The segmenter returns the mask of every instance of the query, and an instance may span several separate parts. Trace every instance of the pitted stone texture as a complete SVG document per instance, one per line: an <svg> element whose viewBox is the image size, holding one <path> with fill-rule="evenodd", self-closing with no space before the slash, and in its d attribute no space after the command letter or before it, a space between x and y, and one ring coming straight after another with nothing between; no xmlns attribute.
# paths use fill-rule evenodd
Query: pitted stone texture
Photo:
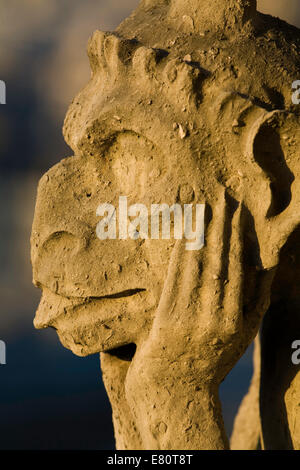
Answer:
<svg viewBox="0 0 300 470"><path fill-rule="evenodd" d="M32 236L32 258L35 284L43 289L43 297L34 322L37 328L55 327L62 342L76 354L84 355L101 352L104 381L111 401L118 449L225 449L229 446L224 427L217 388L256 336L263 317L270 305L273 281L280 263L281 250L300 221L299 109L291 104L291 86L299 69L300 35L296 28L256 12L254 0L143 1L137 9L114 33L96 31L89 42L88 50L92 73L91 80L73 101L65 119L64 136L76 156L62 160L40 180ZM99 240L96 235L97 205L108 202L117 207L119 196L128 196L128 204L206 203L206 245L200 252L186 252L183 240Z"/></svg>

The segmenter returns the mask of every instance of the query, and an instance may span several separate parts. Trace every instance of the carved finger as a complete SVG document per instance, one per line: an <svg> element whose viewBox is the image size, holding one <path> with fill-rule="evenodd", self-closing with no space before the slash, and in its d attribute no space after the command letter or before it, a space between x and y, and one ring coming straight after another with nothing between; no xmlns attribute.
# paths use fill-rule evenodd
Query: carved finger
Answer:
<svg viewBox="0 0 300 470"><path fill-rule="evenodd" d="M241 202L233 217L228 264L228 280L225 287L225 292L223 304L224 308L224 320L225 330L227 334L234 334L240 330L243 320L243 284L244 280L243 261L243 225L242 214L243 206Z"/></svg>
<svg viewBox="0 0 300 470"><path fill-rule="evenodd" d="M201 309L204 315L208 315L210 319L212 316L215 317L220 308L223 291L222 273L223 269L225 242L225 229L227 217L226 198L225 190L223 190L217 204L213 209L213 218L211 222L207 236L207 244L206 253L204 261L204 269L202 278L201 301Z"/></svg>
<svg viewBox="0 0 300 470"><path fill-rule="evenodd" d="M202 255L201 250L187 251L185 241L179 239L176 243L172 253L166 279L159 304L155 321L161 327L166 321L169 326L171 320L173 326L176 321L182 322L183 316L186 323L188 316L197 315L198 299L198 294L197 290L200 282L200 262Z"/></svg>
<svg viewBox="0 0 300 470"><path fill-rule="evenodd" d="M264 267L270 268L277 265L278 263L281 250L286 243L291 234L295 231L300 224L300 217L299 213L300 201L300 196L297 197L293 195L292 201L288 209L278 216L269 221L269 231L271 240L273 240L273 246L272 253L270 257L270 263ZM265 236L265 242L264 246L267 248L270 244Z"/></svg>
<svg viewBox="0 0 300 470"><path fill-rule="evenodd" d="M161 325L164 321L168 321L171 317L171 313L174 309L178 299L180 287L180 283L183 265L182 264L182 260L184 256L185 248L185 242L182 240L177 240L171 254L167 275L164 284L158 307L157 312L155 319L155 323L159 323Z"/></svg>
<svg viewBox="0 0 300 470"><path fill-rule="evenodd" d="M254 297L251 302L244 311L243 330L244 333L243 338L245 344L249 344L255 337L258 331L261 322L264 316L270 305L271 290L274 277L276 273L276 268L260 271L257 273L255 293Z"/></svg>

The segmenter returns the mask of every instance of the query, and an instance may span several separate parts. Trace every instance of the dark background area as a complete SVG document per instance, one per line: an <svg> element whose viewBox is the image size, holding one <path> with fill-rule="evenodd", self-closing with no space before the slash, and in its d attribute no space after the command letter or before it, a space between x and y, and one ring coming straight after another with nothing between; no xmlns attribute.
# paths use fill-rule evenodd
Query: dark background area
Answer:
<svg viewBox="0 0 300 470"><path fill-rule="evenodd" d="M7 365L0 365L0 449L114 449L111 409L101 380L99 357L78 358L61 346L54 331L35 331L31 323L41 294L31 285L30 249L29 242L37 184L44 171L72 152L64 142L61 131L63 117L72 98L88 80L89 68L85 50L88 37L96 29L111 30L139 4L137 0L38 0L2 0L0 4L0 79L7 83L7 104L0 106L0 337L7 344ZM231 432L234 417L243 396L247 391L252 372L251 347L221 387L221 394L227 431ZM300 26L299 0L260 0L260 9L286 19Z"/></svg>

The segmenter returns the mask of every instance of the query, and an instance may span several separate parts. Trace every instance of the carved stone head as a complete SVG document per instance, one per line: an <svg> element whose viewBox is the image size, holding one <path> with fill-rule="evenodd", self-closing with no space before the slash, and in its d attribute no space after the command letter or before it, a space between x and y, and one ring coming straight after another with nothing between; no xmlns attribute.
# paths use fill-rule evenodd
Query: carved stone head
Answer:
<svg viewBox="0 0 300 470"><path fill-rule="evenodd" d="M99 220L96 211L100 203L108 203L118 207L120 196L126 196L129 204L206 204L205 227L206 243L199 256L197 271L193 271L200 297L209 298L212 311L237 311L239 316L251 316L243 326L230 325L222 318L223 331L231 330L221 338L216 327L210 327L211 351L220 350L219 342L228 343L226 366L216 373L216 384L221 381L256 335L261 317L268 306L272 274L278 265L281 248L300 220L299 112L291 102L292 86L299 64L299 32L286 24L256 11L256 1L242 0L144 0L133 14L112 33L96 31L89 41L88 50L92 72L90 81L74 100L67 114L64 126L64 136L75 155L63 160L45 174L40 181L32 234L32 259L35 284L43 290L43 296L34 322L37 328L54 327L64 345L79 355L110 351L131 344L141 347L149 336L161 297L175 244L175 239L99 240L95 232ZM122 427L118 430L120 447L145 445L121 441ZM237 271L229 267L236 258L240 259ZM268 285L259 290L266 276ZM232 340L232 336L241 338L236 344ZM168 294L176 297L175 291Z"/></svg>

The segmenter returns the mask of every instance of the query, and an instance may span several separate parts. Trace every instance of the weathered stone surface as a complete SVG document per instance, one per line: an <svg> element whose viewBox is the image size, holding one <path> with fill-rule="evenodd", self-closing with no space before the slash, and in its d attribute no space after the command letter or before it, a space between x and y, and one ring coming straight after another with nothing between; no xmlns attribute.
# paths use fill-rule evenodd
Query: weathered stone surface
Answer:
<svg viewBox="0 0 300 470"><path fill-rule="evenodd" d="M257 450L261 449L261 427L259 401L260 397L261 363L261 354L260 339L258 336L255 340L255 345L253 357L254 371L248 394L243 399L234 423L234 427L230 442L230 446L231 450Z"/></svg>
<svg viewBox="0 0 300 470"><path fill-rule="evenodd" d="M146 0L114 33L96 31L90 39L88 49L92 73L91 80L73 101L65 120L64 135L75 156L62 160L40 180L32 236L32 259L35 284L44 292L35 320L36 328L54 327L64 345L80 356L100 352L104 381L111 401L118 449L225 449L229 447L224 428L218 393L219 386L256 336L263 317L270 307L273 284L280 262L280 252L300 221L299 109L291 103L291 86L299 70L300 34L297 29L270 17L257 13L255 1ZM119 196L127 196L129 204L206 203L206 245L201 251L186 251L184 240L99 240L96 235L97 205L108 202L117 207ZM297 387L296 381L288 402L293 402ZM295 419L295 408L292 404L290 419Z"/></svg>

